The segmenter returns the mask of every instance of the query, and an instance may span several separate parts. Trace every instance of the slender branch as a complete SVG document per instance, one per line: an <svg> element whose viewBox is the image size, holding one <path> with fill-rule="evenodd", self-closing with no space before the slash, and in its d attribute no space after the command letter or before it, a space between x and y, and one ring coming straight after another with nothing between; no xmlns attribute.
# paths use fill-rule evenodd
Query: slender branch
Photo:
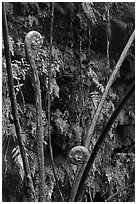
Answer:
<svg viewBox="0 0 137 204"><path fill-rule="evenodd" d="M106 98L110 88L112 84L115 79L118 72L124 60L131 45L132 44L135 37L135 31L134 31L131 36L126 45L122 53L110 78L107 84L101 100L99 104L95 114L90 125L90 127L88 131L87 138L86 138L84 146L88 149L89 145L90 145L90 141L97 123L99 115L102 109L103 105L104 102ZM79 183L83 174L84 170L86 166L86 162L81 168L79 172L76 176L71 190L70 197L70 201L74 202L76 194L78 189Z"/></svg>
<svg viewBox="0 0 137 204"><path fill-rule="evenodd" d="M32 73L34 87L35 101L36 112L37 128L37 150L39 177L39 202L41 202L45 201L45 178L44 159L43 140L43 136L42 117L42 109L41 96L40 83L37 68L35 61L35 58L36 56L39 52L40 48L42 45L43 41L41 36L38 32L34 31L31 31L26 35L25 40L26 52L30 65L31 65Z"/></svg>
<svg viewBox="0 0 137 204"><path fill-rule="evenodd" d="M131 45L132 44L135 37L135 30L132 34L125 47L116 65L114 71L113 71L111 76L106 86L105 90L103 94L100 102L97 109L92 121L92 122L88 131L87 137L85 143L85 145L84 146L88 148L90 144L90 141L94 131L98 118L103 106L103 104L106 98L110 88L115 79L118 72L124 60Z"/></svg>
<svg viewBox="0 0 137 204"><path fill-rule="evenodd" d="M134 186L136 184L132 184L128 186L127 186L124 188L115 193L106 200L106 202L108 202L114 197L120 193L128 189L129 188Z"/></svg>
<svg viewBox="0 0 137 204"><path fill-rule="evenodd" d="M90 40L91 36L91 32L90 23L88 19L88 59L90 57L91 53L90 47L91 45L91 38Z"/></svg>
<svg viewBox="0 0 137 204"><path fill-rule="evenodd" d="M106 28L107 42L107 67L106 65L108 71L110 68L110 46L111 32L110 17L110 4L112 3L108 2L107 3L107 10L106 8L107 12L107 23Z"/></svg>
<svg viewBox="0 0 137 204"><path fill-rule="evenodd" d="M56 181L57 186L60 196L63 202L64 200L64 199L61 191L59 185L58 179L56 175L55 165L53 156L53 152L51 138L51 128L50 119L51 121L50 115L51 114L50 111L51 106L50 108L51 101L50 97L51 83L51 72L52 56L52 48L53 32L53 28L54 12L54 1L52 4L51 22L50 33L50 45L49 60L48 75L48 133L49 143L50 149L50 153L52 164L53 173Z"/></svg>
<svg viewBox="0 0 137 204"><path fill-rule="evenodd" d="M22 159L23 163L24 170L27 181L28 186L28 190L29 200L31 201L35 201L35 193L32 179L30 170L29 163L24 146L21 134L21 129L18 116L18 112L17 105L14 88L13 77L11 65L11 60L9 47L8 30L6 15L4 3L2 3L2 20L3 26L2 24L3 29L4 47L5 51L6 63L8 79L9 93L10 98L11 102L12 114L14 119L14 123L17 136L19 146Z"/></svg>
<svg viewBox="0 0 137 204"><path fill-rule="evenodd" d="M97 154L103 141L108 133L110 128L114 122L118 115L129 98L135 89L135 81L131 86L128 91L123 98L119 103L114 112L107 123L100 136L94 148L86 165L86 167L84 171L81 179L79 185L76 195L75 200L76 201L80 200L81 197L85 186L85 182L88 176L88 174L91 168Z"/></svg>

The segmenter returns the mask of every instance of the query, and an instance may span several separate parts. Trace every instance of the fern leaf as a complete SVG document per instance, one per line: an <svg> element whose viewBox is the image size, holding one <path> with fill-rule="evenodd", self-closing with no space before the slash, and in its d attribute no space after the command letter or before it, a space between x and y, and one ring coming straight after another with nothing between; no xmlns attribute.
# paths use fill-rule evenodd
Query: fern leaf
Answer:
<svg viewBox="0 0 137 204"><path fill-rule="evenodd" d="M97 107L99 100L99 93L95 91L90 94L94 107L97 108Z"/></svg>
<svg viewBox="0 0 137 204"><path fill-rule="evenodd" d="M24 172L23 163L20 151L19 146L17 146L13 148L12 152L13 156L12 157L16 167L17 171L23 181L24 177Z"/></svg>

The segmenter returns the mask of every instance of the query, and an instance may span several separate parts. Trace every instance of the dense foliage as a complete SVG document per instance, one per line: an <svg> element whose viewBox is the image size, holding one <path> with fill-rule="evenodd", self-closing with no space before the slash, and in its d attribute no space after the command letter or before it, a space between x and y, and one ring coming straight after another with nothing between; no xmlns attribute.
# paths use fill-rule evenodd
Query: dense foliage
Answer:
<svg viewBox="0 0 137 204"><path fill-rule="evenodd" d="M51 69L51 85L50 89L51 101L51 135L56 174L59 182L59 186L65 201L69 201L71 190L76 173L77 165L71 163L68 157L70 151L74 146L84 145L89 127L109 78L121 53L134 29L135 7L134 3L115 3L55 2L53 30L52 60ZM51 3L43 2L14 2L10 3L5 3L9 33L9 40L14 81L14 86L16 97L22 136L30 166L36 195L36 201L38 201L39 194L38 187L39 180L38 175L37 150L36 111L34 97L34 87L30 65L25 52L24 40L27 33L32 30L36 30L42 35L44 43L39 54L35 59L40 80L42 103L43 130L44 144L45 176L45 193L46 201L61 201L56 180L53 173L50 156L50 152L48 136L48 122L47 118L48 110L47 97L48 89L48 73L50 46ZM132 95L120 113L113 125L99 151L86 183L86 187L82 201L97 201L134 202L135 162L135 151L134 147L135 139L135 118L134 95ZM12 202L18 201L23 202L28 201L25 181L24 176L24 169L16 135L9 97L6 68L4 46L3 44L2 69L2 113L3 169L3 201ZM89 147L90 152L93 150L94 146L104 127L122 96L124 95L135 78L134 70L135 56L134 43L128 53L110 90L101 112L93 135Z"/></svg>

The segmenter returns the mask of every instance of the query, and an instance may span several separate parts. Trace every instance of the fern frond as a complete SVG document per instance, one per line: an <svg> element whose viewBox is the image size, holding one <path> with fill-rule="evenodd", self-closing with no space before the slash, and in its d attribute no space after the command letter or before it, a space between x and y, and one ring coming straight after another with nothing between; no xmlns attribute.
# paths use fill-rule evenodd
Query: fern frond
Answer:
<svg viewBox="0 0 137 204"><path fill-rule="evenodd" d="M13 154L12 157L16 167L17 171L23 181L24 177L24 172L23 163L20 151L19 146L17 146L13 148L12 153Z"/></svg>
<svg viewBox="0 0 137 204"><path fill-rule="evenodd" d="M92 102L95 108L97 108L98 103L100 98L99 95L99 93L95 91L93 92L92 93L91 91L90 96L92 100Z"/></svg>
<svg viewBox="0 0 137 204"><path fill-rule="evenodd" d="M92 80L95 84L97 87L101 92L102 94L104 91L104 87L97 79L93 77Z"/></svg>
<svg viewBox="0 0 137 204"><path fill-rule="evenodd" d="M88 72L88 76L92 78L91 79L92 81L101 92L102 94L104 91L104 86L99 82L99 78L95 71L92 69L92 68L91 66Z"/></svg>

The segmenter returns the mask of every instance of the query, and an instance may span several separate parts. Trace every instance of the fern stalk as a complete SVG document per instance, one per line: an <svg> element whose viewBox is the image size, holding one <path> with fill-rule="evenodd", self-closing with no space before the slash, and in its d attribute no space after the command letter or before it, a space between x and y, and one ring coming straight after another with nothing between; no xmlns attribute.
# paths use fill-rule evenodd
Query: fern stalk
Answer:
<svg viewBox="0 0 137 204"><path fill-rule="evenodd" d="M52 56L52 48L53 32L53 28L54 12L54 1L52 4L51 22L50 33L50 44L49 59L48 75L48 136L49 140L50 152L51 162L52 160L52 166L53 172L56 182L59 193L62 200L63 202L64 200L64 199L61 191L59 185L58 179L56 173L54 160L53 156L53 152L51 138L51 131L50 127L51 129L50 125L51 127L50 120L51 120L50 115L51 114L50 111L51 106L50 108L51 101L50 97L51 83L51 72Z"/></svg>
<svg viewBox="0 0 137 204"><path fill-rule="evenodd" d="M129 190L129 188L133 188L135 185L135 183L134 183L130 185L129 185L124 188L120 189L122 190L117 190L119 191L115 193L109 197L106 201L106 202L110 202L110 200L119 194L120 196L120 193L124 191Z"/></svg>
<svg viewBox="0 0 137 204"><path fill-rule="evenodd" d="M81 177L78 189L76 195L74 202L75 201L80 201L82 196L83 191L85 186L85 182L88 176L90 170L97 154L102 143L110 129L115 120L122 109L123 107L126 103L135 89L135 82L134 82L129 89L117 106L115 110L108 121L99 138L94 148L86 165L85 164L85 169L83 171L82 177Z"/></svg>
<svg viewBox="0 0 137 204"><path fill-rule="evenodd" d="M31 176L30 168L29 163L24 146L21 134L21 129L18 116L18 112L17 105L14 88L13 77L11 65L11 61L9 45L8 33L8 29L6 15L4 3L2 3L2 23L4 44L6 61L7 72L8 78L9 94L11 102L12 114L13 115L15 128L20 151L22 158L25 175L27 181L28 189L29 200L31 201L35 201L35 193L33 183Z"/></svg>
<svg viewBox="0 0 137 204"><path fill-rule="evenodd" d="M114 81L119 70L127 54L129 49L133 42L135 37L135 32L134 30L126 45L115 67L114 71L113 71L111 76L107 84L103 94L100 102L93 118L88 131L87 137L85 141L85 145L84 145L88 150L90 143L90 141L97 123L99 115L102 109L103 105L104 102L106 98L111 86ZM70 201L73 202L79 198L76 198L81 192L80 188L83 189L82 184L83 185L86 179L84 176L85 171L84 171L86 167L86 162L81 168L79 174L75 179L74 182L73 186L71 190L71 196ZM82 179L82 183L81 180L83 177L84 178L84 182ZM81 185L80 184L81 183Z"/></svg>
<svg viewBox="0 0 137 204"><path fill-rule="evenodd" d="M107 42L107 69L109 72L110 66L110 46L111 32L110 17L110 2L107 2L107 24L106 28Z"/></svg>
<svg viewBox="0 0 137 204"><path fill-rule="evenodd" d="M113 83L120 68L127 54L129 49L132 44L135 37L135 31L134 31L131 36L126 45L117 63L113 72L112 73L108 82L105 89L100 102L97 109L92 121L92 122L88 131L87 137L85 143L85 147L87 147L88 148L90 144L90 141L94 131L98 118L103 106L103 104L106 98L111 86Z"/></svg>
<svg viewBox="0 0 137 204"><path fill-rule="evenodd" d="M39 182L39 202L41 202L45 201L45 178L44 159L43 136L42 117L42 111L41 94L39 77L35 60L36 55L38 54L43 42L41 35L36 31L31 31L26 35L25 40L26 52L29 62L31 66L32 76L34 87L35 105L36 111L37 129L37 152L38 164Z"/></svg>

